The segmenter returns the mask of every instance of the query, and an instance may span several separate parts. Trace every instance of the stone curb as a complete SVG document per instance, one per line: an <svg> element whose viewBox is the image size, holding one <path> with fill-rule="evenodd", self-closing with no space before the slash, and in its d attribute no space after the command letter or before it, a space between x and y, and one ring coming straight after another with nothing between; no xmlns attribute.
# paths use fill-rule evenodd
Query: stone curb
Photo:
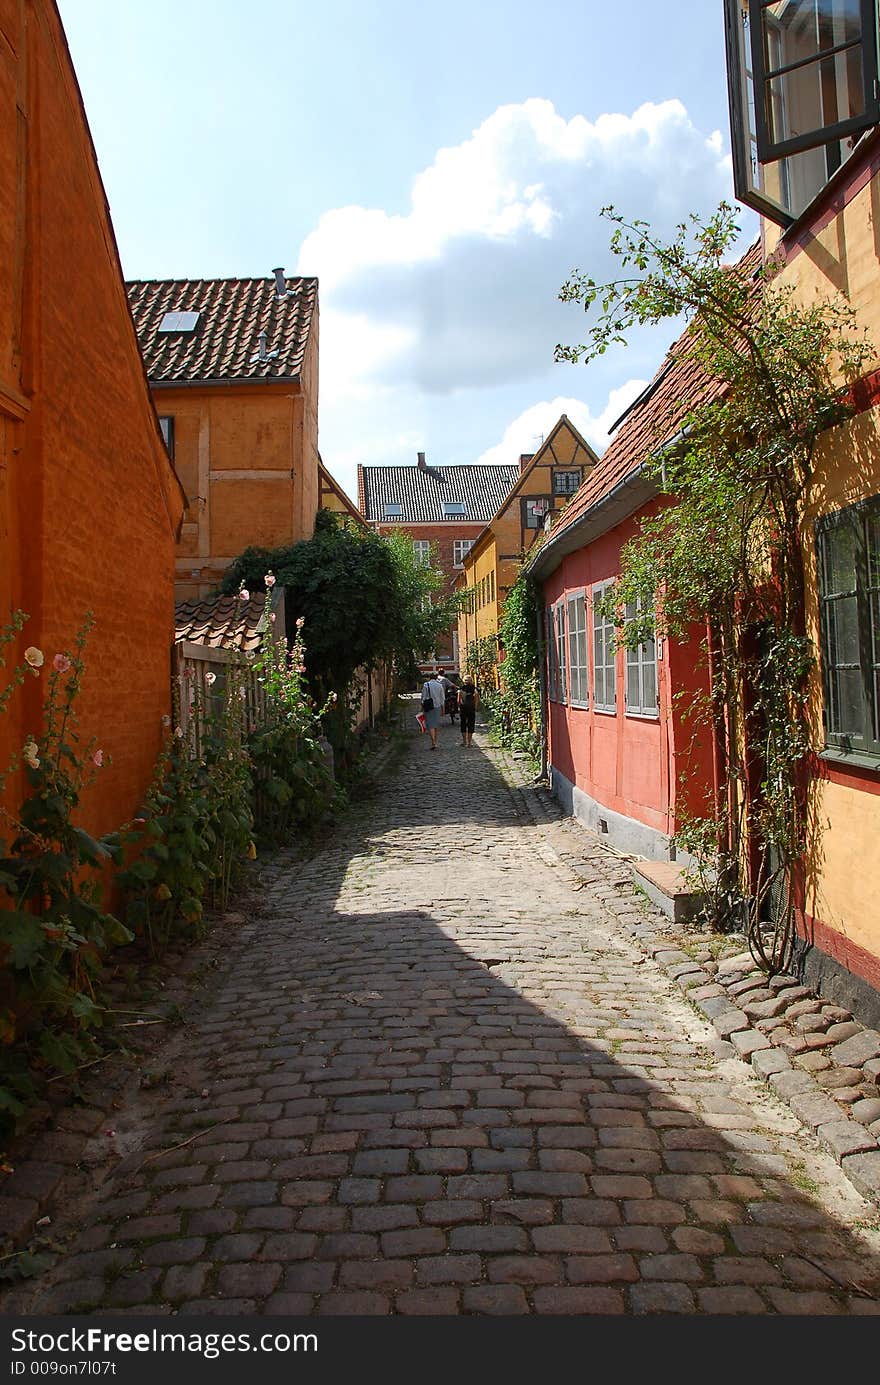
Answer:
<svg viewBox="0 0 880 1385"><path fill-rule="evenodd" d="M757 968L749 952L720 961L695 960L676 945L678 938L651 904L640 899L642 918L636 923L618 917L615 922L656 964L719 1035L725 1056L741 1057L835 1159L856 1189L880 1204L880 1033L861 1025L847 1010L828 1004L791 974L769 977ZM554 821L570 823L590 841L589 829L563 814L545 784L520 785L505 752L497 752L506 781L538 827ZM560 864L583 883L583 858L544 843ZM832 1079L825 1087L796 1058L815 1054L814 1066ZM610 860L598 864L610 881ZM638 899L632 883L625 894ZM622 879L610 882L624 892Z"/></svg>

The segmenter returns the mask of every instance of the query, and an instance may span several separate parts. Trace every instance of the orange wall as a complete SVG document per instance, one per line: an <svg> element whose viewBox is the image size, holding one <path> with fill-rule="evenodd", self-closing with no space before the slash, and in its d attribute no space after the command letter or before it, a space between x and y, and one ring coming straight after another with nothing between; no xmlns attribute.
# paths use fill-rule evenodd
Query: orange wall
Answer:
<svg viewBox="0 0 880 1385"><path fill-rule="evenodd" d="M48 656L69 648L87 609L95 614L81 708L83 739L93 736L113 760L88 796L82 819L94 830L110 830L135 814L151 777L160 743L160 719L169 708L175 534L182 514L182 498L164 449L145 381L102 187L57 11L48 0L0 0L0 387L0 549L0 620L15 606L31 614L17 651L34 643ZM37 734L45 675L29 681L0 722L0 769L29 734ZM12 802L19 785L9 783Z"/></svg>
<svg viewBox="0 0 880 1385"><path fill-rule="evenodd" d="M248 546L274 547L310 538L319 504L317 429L317 319L312 324L302 377L303 389L289 384L155 388L153 394L157 412L174 418L174 465L188 499L187 509L177 553L177 599L205 596L215 588L229 563Z"/></svg>

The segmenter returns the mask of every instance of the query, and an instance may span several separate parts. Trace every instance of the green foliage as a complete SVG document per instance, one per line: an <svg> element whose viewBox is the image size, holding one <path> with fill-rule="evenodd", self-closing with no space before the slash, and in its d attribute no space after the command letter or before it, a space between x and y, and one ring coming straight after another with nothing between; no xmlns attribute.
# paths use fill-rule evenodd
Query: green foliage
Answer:
<svg viewBox="0 0 880 1385"><path fill-rule="evenodd" d="M429 651L438 633L452 624L458 605L456 597L427 606L427 598L436 596L443 578L434 568L419 568L414 560L411 540L401 533L387 539L325 509L318 513L313 538L276 550L248 549L228 568L221 590L227 593L260 588L268 568L286 590L289 614L304 618L307 635L306 668L310 690L317 703L324 705L324 725L341 769L350 759L351 728L347 705L357 672L392 663L404 675L416 657ZM332 692L338 694L335 704L327 702Z"/></svg>
<svg viewBox="0 0 880 1385"><path fill-rule="evenodd" d="M610 245L628 274L604 286L577 272L564 286L559 297L601 310L585 345L557 347L557 359L590 361L624 340L632 328L684 316L690 326L675 352L696 362L707 380L718 382L715 397L686 413L673 440L659 436L646 468L670 502L656 517L642 519L639 535L624 550L621 577L603 604L625 644L634 648L651 633L683 639L702 629L711 692L699 710L719 749L724 784L709 815L683 823L679 841L711 862L716 925L745 927L757 961L776 969L787 962L793 935L792 885L796 871L813 854L816 828L805 793L809 680L817 655L804 626L804 575L800 525L818 437L849 413L841 385L859 378L868 352L846 307L816 300L806 307L775 281L775 264L754 271L726 259L739 234L732 208L723 204L707 222L691 217L668 244L657 241L644 221L627 222L609 207L603 211L614 227ZM643 602L642 615L626 620L626 603ZM749 871L748 856L761 861L756 876Z"/></svg>
<svg viewBox="0 0 880 1385"><path fill-rule="evenodd" d="M484 700L496 683L497 671L497 657L498 643L495 635L476 638L467 643L465 651L465 667L474 677Z"/></svg>
<svg viewBox="0 0 880 1385"><path fill-rule="evenodd" d="M84 651L92 621L87 616L71 651L56 654L45 676L43 652L31 645L7 686L16 689L28 674L47 678L41 725L28 739L10 769L22 767L27 791L16 816L3 812L9 835L0 845L0 1129L10 1130L38 1082L53 1072L70 1072L92 1052L92 1037L106 1017L98 978L110 949L131 939L131 933L100 904L100 874L118 857L119 843L115 835L96 839L74 822L82 794L108 759L93 741L81 744L76 709L84 671ZM18 611L0 637L0 646L9 643L27 619Z"/></svg>

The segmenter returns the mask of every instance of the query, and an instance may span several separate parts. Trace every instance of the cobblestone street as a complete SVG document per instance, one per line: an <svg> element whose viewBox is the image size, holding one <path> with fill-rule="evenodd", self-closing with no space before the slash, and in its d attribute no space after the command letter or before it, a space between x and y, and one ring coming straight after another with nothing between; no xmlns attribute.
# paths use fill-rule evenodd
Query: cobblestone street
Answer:
<svg viewBox="0 0 880 1385"><path fill-rule="evenodd" d="M854 1314L877 1312L878 1206L862 1197L786 1106L766 1090L619 925L643 908L620 862L595 846L594 884L581 886L553 853L553 823L535 824L514 781L527 770L489 750L484 729L465 751L456 728L443 725L437 754L415 736L373 795L351 809L329 844L306 861L281 853L264 866L262 907L238 927L229 961L161 1057L172 1079L130 1095L116 1122L123 1158L56 1219L56 1234L70 1233L69 1250L30 1290L29 1312L335 1314L703 1313Z"/></svg>

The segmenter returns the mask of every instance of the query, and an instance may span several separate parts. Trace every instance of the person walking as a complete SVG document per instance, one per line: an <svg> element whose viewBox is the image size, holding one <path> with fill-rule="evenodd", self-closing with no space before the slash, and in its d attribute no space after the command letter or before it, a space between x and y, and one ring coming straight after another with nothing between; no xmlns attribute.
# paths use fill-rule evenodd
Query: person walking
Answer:
<svg viewBox="0 0 880 1385"><path fill-rule="evenodd" d="M426 730L430 733L431 743L430 747L432 751L437 749L437 731L444 708L445 702L445 690L436 671L423 683L421 698L421 710L425 717Z"/></svg>
<svg viewBox="0 0 880 1385"><path fill-rule="evenodd" d="M444 712L450 716L450 723L454 724L457 711L457 689L445 672L444 667L438 666L435 675L444 688Z"/></svg>
<svg viewBox="0 0 880 1385"><path fill-rule="evenodd" d="M458 698L462 746L466 747L471 745L475 724L475 715L479 700L479 695L476 688L473 676L469 674L465 676L463 685L459 691Z"/></svg>

